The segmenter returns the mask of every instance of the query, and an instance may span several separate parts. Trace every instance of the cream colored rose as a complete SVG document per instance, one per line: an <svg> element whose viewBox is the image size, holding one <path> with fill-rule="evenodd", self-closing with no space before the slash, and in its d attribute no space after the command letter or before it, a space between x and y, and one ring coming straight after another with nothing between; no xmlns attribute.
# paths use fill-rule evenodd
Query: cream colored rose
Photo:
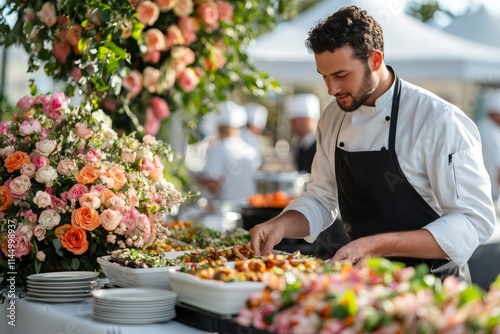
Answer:
<svg viewBox="0 0 500 334"><path fill-rule="evenodd" d="M33 232L34 236L40 241L44 239L46 231L42 224L38 224L34 227Z"/></svg>
<svg viewBox="0 0 500 334"><path fill-rule="evenodd" d="M30 177L30 178L34 176L36 172L36 167L34 163L31 162L24 165L23 166L20 171L21 174L26 176Z"/></svg>
<svg viewBox="0 0 500 334"><path fill-rule="evenodd" d="M61 218L59 214L55 211L50 209L47 209L42 212L39 217L38 222L47 230L51 230L55 227L59 225Z"/></svg>
<svg viewBox="0 0 500 334"><path fill-rule="evenodd" d="M157 89L161 73L158 69L148 66L144 69L143 74L143 85L149 92L153 93L157 91Z"/></svg>
<svg viewBox="0 0 500 334"><path fill-rule="evenodd" d="M106 209L100 214L101 220L101 224L106 230L111 231L115 230L119 223L122 218L122 214L118 211L110 209Z"/></svg>
<svg viewBox="0 0 500 334"><path fill-rule="evenodd" d="M150 28L152 29L147 30L144 35L145 43L148 50L149 51L164 51L166 48L165 38L163 34L159 29L155 28Z"/></svg>
<svg viewBox="0 0 500 334"><path fill-rule="evenodd" d="M99 197L99 194L94 192L88 192L90 193L83 194L79 199L79 203L83 208L83 206L95 209L99 208L101 204L101 201Z"/></svg>
<svg viewBox="0 0 500 334"><path fill-rule="evenodd" d="M108 200L106 205L109 205L109 209L120 211L120 212L123 211L126 205L126 201L118 196L114 196Z"/></svg>
<svg viewBox="0 0 500 334"><path fill-rule="evenodd" d="M0 156L6 157L12 154L15 150L13 146L7 146L5 147L0 149Z"/></svg>
<svg viewBox="0 0 500 334"><path fill-rule="evenodd" d="M39 169L38 169L36 173L35 174L35 180L41 183L43 183L47 185L47 186L51 186L53 181L57 179L58 175L56 169L51 166L45 166Z"/></svg>
<svg viewBox="0 0 500 334"><path fill-rule="evenodd" d="M192 14L193 12L194 5L192 0L181 0L174 6L173 10L176 15L180 17L184 16L188 16Z"/></svg>
<svg viewBox="0 0 500 334"><path fill-rule="evenodd" d="M36 148L36 151L41 155L46 157L50 155L57 147L57 142L54 140L45 139L35 144Z"/></svg>
<svg viewBox="0 0 500 334"><path fill-rule="evenodd" d="M27 224L19 224L17 228L17 231L26 235L30 240L33 235L33 228L31 225Z"/></svg>
<svg viewBox="0 0 500 334"><path fill-rule="evenodd" d="M12 194L13 199L14 198L18 198L23 197L27 195L27 191L31 188L31 183L30 178L24 175L20 175L12 180L9 185L9 188Z"/></svg>
<svg viewBox="0 0 500 334"><path fill-rule="evenodd" d="M45 208L50 205L51 205L51 198L49 194L47 192L43 191L37 191L35 197L33 198L33 202L40 208Z"/></svg>
<svg viewBox="0 0 500 334"><path fill-rule="evenodd" d="M75 162L73 160L69 159L62 159L58 164L57 168L57 172L62 175L67 176L72 175L72 172L76 170L77 170L77 166Z"/></svg>
<svg viewBox="0 0 500 334"><path fill-rule="evenodd" d="M152 161L154 157L153 153L148 149L147 148L137 149L137 159L141 160L145 160L146 159Z"/></svg>
<svg viewBox="0 0 500 334"><path fill-rule="evenodd" d="M157 142L156 138L153 136L149 135L145 135L142 140L144 144L150 145L151 144L156 144Z"/></svg>
<svg viewBox="0 0 500 334"><path fill-rule="evenodd" d="M160 10L157 4L151 1L145 0L147 1L144 1L140 2L136 9L138 16L139 21L144 24L147 25L152 26L158 20L160 12Z"/></svg>
<svg viewBox="0 0 500 334"><path fill-rule="evenodd" d="M77 135L81 138L87 140L85 139L89 139L93 134L93 133L92 129L88 128L88 126L87 122L78 122L75 126Z"/></svg>
<svg viewBox="0 0 500 334"><path fill-rule="evenodd" d="M136 153L134 150L126 148L123 148L121 151L121 158L125 161L130 163L134 163L136 159L137 154Z"/></svg>

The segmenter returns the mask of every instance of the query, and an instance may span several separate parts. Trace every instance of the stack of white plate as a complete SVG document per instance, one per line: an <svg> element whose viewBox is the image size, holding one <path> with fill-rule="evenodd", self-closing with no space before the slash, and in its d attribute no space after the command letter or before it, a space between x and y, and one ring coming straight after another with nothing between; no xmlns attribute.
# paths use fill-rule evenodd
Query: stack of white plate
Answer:
<svg viewBox="0 0 500 334"><path fill-rule="evenodd" d="M126 324L140 324L169 321L176 317L175 307L177 294L174 291L150 288L118 288L114 289L102 289L93 291L93 315L94 319L106 322Z"/></svg>
<svg viewBox="0 0 500 334"><path fill-rule="evenodd" d="M27 277L27 291L26 299L35 301L59 303L80 301L85 299L91 297L91 291L98 286L98 273L87 271L67 271L63 272L55 272L36 274L31 275Z"/></svg>

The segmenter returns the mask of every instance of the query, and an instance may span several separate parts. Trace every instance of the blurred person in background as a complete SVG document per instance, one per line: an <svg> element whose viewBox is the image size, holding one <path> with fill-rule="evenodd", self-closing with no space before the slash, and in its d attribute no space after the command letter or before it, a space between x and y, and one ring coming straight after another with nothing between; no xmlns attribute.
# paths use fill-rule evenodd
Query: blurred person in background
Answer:
<svg viewBox="0 0 500 334"><path fill-rule="evenodd" d="M313 94L297 94L286 98L284 107L286 116L289 120L292 139L291 142L292 153L297 171L311 173L311 168L313 159L316 152L316 127L320 114L320 102L318 97Z"/></svg>
<svg viewBox="0 0 500 334"><path fill-rule="evenodd" d="M484 163L490 178L492 189L492 197L496 205L497 212L500 212L500 202L499 198L500 188L500 90L488 92L486 99L486 111L487 115L478 122L478 127L481 135Z"/></svg>
<svg viewBox="0 0 500 334"><path fill-rule="evenodd" d="M268 111L266 107L257 103L245 103L245 109L247 113L247 125L241 129L241 138L250 145L256 149L259 154L261 159L263 154L263 145L260 137L266 125L268 116Z"/></svg>
<svg viewBox="0 0 500 334"><path fill-rule="evenodd" d="M245 142L240 135L240 129L247 124L247 115L244 107L231 101L220 104L217 116L218 138L208 148L205 165L201 173L194 177L195 181L201 186L202 195L208 198L213 198L232 201L235 203L245 203L248 197L255 194L256 190L254 179L254 174L261 162L259 155L256 149Z"/></svg>

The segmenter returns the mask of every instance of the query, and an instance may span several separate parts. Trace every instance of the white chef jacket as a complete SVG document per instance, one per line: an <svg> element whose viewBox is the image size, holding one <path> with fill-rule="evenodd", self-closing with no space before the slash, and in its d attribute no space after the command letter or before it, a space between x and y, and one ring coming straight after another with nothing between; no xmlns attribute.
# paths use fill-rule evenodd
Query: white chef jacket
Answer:
<svg viewBox="0 0 500 334"><path fill-rule="evenodd" d="M208 177L218 179L221 183L221 189L218 198L232 200L244 200L248 197L256 193L256 188L254 178L255 173L260 163L259 153L251 146L239 137L227 137L214 144L207 153L207 157L206 164L203 170L203 174Z"/></svg>
<svg viewBox="0 0 500 334"><path fill-rule="evenodd" d="M483 163L479 133L473 121L455 106L425 90L402 80L401 98L400 102L395 147L400 166L410 183L423 198L441 217L425 226L448 256L460 266L464 266L477 247L493 234L496 218L490 192L490 183ZM378 151L383 147L388 148L390 122L385 119L391 115L391 109L394 85L377 100L374 107L364 106L353 112L345 112L340 109L335 101L331 102L320 118L317 129L317 150L312 167L312 179L305 192L286 207L284 211L293 210L301 212L309 221L310 235L305 238L308 242L314 241L321 231L328 227L336 218L339 212L337 184L335 176L335 155L336 143L344 142L342 149L350 152L361 151Z"/></svg>
<svg viewBox="0 0 500 334"><path fill-rule="evenodd" d="M499 193L500 189L498 181L500 177L500 125L496 124L490 117L486 116L478 122L478 128L480 132L482 144L484 163L490 178L492 189L492 196L494 200L499 200Z"/></svg>

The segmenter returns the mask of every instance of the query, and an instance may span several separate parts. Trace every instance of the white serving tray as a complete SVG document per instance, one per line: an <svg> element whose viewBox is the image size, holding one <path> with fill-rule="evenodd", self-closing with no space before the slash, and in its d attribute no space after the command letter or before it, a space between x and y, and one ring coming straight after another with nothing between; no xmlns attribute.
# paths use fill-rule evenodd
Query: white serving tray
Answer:
<svg viewBox="0 0 500 334"><path fill-rule="evenodd" d="M149 268L132 268L119 265L115 263L109 262L109 256L97 257L97 261L101 267L104 273L109 280L111 284L122 287L144 287L166 289L171 289L171 288L167 272L171 268L180 268L177 266L172 267Z"/></svg>
<svg viewBox="0 0 500 334"><path fill-rule="evenodd" d="M179 301L220 315L236 314L241 311L250 295L260 291L265 287L265 283L261 282L225 282L214 280L200 278L190 274L177 271L177 268L172 267L168 269L168 275L172 290L177 293Z"/></svg>

